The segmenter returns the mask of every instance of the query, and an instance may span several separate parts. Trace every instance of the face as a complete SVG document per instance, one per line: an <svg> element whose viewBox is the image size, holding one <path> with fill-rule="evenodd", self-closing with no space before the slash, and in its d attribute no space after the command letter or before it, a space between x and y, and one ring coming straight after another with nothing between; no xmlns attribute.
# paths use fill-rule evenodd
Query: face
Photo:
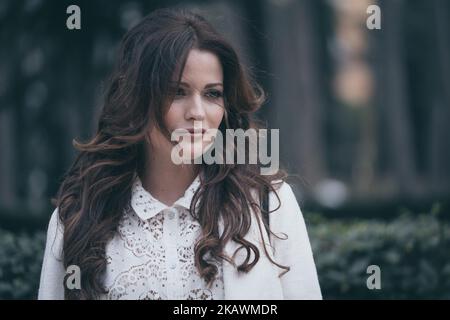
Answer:
<svg viewBox="0 0 450 320"><path fill-rule="evenodd" d="M191 150L188 154L181 152L182 157L193 159L205 152L211 143L211 139L208 139L207 135L200 133L212 129L218 129L224 115L223 82L223 72L221 64L217 56L211 52L192 49L188 55L179 86L175 88L176 92L175 97L166 114L164 119L167 128L172 135L175 132L184 134L172 143L177 143L177 147L183 150ZM171 153L174 146L158 129L150 130L150 137L152 146L166 152ZM188 131L195 131L189 134Z"/></svg>

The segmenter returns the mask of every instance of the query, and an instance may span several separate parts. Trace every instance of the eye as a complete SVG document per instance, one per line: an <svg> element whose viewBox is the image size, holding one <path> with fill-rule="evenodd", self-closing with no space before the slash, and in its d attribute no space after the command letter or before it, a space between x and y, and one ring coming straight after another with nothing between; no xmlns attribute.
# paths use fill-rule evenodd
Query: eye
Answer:
<svg viewBox="0 0 450 320"><path fill-rule="evenodd" d="M207 97L215 99L218 99L223 97L223 93L219 90L211 90L206 93L206 95Z"/></svg>
<svg viewBox="0 0 450 320"><path fill-rule="evenodd" d="M177 97L181 97L186 95L186 93L184 89L180 87L176 89L175 96Z"/></svg>

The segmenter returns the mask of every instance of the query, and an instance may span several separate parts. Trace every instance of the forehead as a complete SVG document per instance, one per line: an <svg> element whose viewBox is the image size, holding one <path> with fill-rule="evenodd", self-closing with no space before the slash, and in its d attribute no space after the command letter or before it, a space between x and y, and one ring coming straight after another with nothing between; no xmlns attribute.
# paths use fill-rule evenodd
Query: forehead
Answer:
<svg viewBox="0 0 450 320"><path fill-rule="evenodd" d="M218 56L211 52L197 49L193 49L189 52L183 72L182 77L182 81L188 83L205 85L209 83L221 83L223 80L223 73L222 66L218 57Z"/></svg>

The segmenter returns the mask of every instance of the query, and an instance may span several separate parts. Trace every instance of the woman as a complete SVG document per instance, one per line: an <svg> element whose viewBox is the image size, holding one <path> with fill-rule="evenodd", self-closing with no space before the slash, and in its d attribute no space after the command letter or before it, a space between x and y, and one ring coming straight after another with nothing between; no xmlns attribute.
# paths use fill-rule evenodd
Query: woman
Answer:
<svg viewBox="0 0 450 320"><path fill-rule="evenodd" d="M192 152L182 151L183 160L211 149L211 142L202 135L206 130L224 134L226 129L258 129L252 115L263 103L263 95L246 75L234 50L202 17L184 10L162 9L150 14L124 36L121 44L119 58L108 89L95 137L86 144L74 142L79 154L64 178L54 202L56 207L49 224L39 292L39 299L321 299L321 294L309 241L302 214L291 188L284 180L286 176L280 171L273 175L262 175L258 164L206 163L177 164L173 161L174 147L190 145ZM188 139L173 141L173 133L181 130L188 131ZM265 221L264 214L263 198L268 200L270 216Z"/></svg>

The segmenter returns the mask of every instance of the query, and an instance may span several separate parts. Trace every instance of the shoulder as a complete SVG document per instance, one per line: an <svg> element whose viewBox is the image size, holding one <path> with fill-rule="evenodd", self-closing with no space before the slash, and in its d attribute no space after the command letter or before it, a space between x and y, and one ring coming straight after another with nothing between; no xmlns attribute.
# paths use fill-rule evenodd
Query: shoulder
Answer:
<svg viewBox="0 0 450 320"><path fill-rule="evenodd" d="M59 212L58 208L55 208L50 218L47 231L47 242L46 244L49 249L51 249L52 254L56 257L60 257L62 253L62 245L64 229L61 221L59 216Z"/></svg>
<svg viewBox="0 0 450 320"><path fill-rule="evenodd" d="M285 181L277 181L273 183L275 191L271 191L269 195L269 201L270 215L269 213L271 227L275 229L288 231L289 229L298 227L304 224L303 215L298 201L293 188L290 184Z"/></svg>
<svg viewBox="0 0 450 320"><path fill-rule="evenodd" d="M63 231L63 225L60 218L59 213L59 209L57 208L55 208L51 215L48 226L48 232L58 233L62 233Z"/></svg>
<svg viewBox="0 0 450 320"><path fill-rule="evenodd" d="M295 230L304 229L304 222L303 215L296 197L293 186L289 183L283 180L273 180L271 183L273 189L269 193L269 218L270 230L285 233L295 232ZM258 201L257 191L253 188L252 193L254 201Z"/></svg>
<svg viewBox="0 0 450 320"><path fill-rule="evenodd" d="M269 203L270 215L295 215L301 213L300 207L295 194L291 185L287 182L283 180L275 180L271 182L273 190L269 191ZM258 198L256 189L252 189L252 196L256 202Z"/></svg>
<svg viewBox="0 0 450 320"><path fill-rule="evenodd" d="M274 191L269 192L270 209L275 211L284 210L290 209L295 211L300 210L300 207L295 194L292 186L288 182L279 180L273 182L272 185L274 187Z"/></svg>
<svg viewBox="0 0 450 320"><path fill-rule="evenodd" d="M57 208L55 208L52 213L50 217L49 223L49 227L50 226L56 227L59 221L59 209Z"/></svg>
<svg viewBox="0 0 450 320"><path fill-rule="evenodd" d="M277 180L273 182L272 183L278 195L286 201L290 201L295 200L296 204L297 203L293 188L288 182L280 180Z"/></svg>
<svg viewBox="0 0 450 320"><path fill-rule="evenodd" d="M38 295L38 300L57 300L64 299L64 289L63 284L65 273L63 262L63 256L62 252L63 248L63 230L62 225L60 222L58 209L55 209L52 214L48 226L47 237L45 250L42 265L40 280Z"/></svg>

